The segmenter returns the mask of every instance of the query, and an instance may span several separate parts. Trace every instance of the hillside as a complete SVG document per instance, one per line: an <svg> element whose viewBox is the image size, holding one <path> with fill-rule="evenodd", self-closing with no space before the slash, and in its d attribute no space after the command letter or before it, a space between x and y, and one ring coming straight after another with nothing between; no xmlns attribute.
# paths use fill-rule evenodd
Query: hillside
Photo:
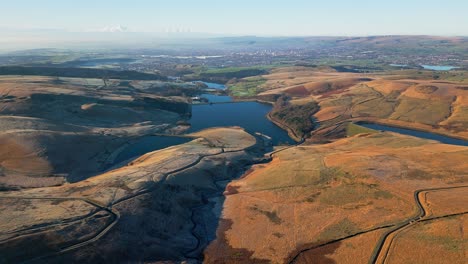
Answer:
<svg viewBox="0 0 468 264"><path fill-rule="evenodd" d="M424 259L430 258L453 263L463 263L463 229L457 229L466 223L468 177L466 159L468 152L467 147L451 146L391 133L360 134L325 145L304 145L285 149L274 154L272 163L262 165L256 165L243 178L233 182L226 189L226 198L216 240L210 244L205 252L205 263L366 263L375 258L380 260L388 252L388 263L400 263L403 257L413 263L425 263ZM415 201L414 194L421 190L423 215ZM395 230L393 237L383 240L385 234ZM384 249L377 251L380 242L384 243ZM392 240L396 245L386 248ZM402 224L406 229L400 232Z"/></svg>
<svg viewBox="0 0 468 264"><path fill-rule="evenodd" d="M283 95L289 97L288 103L292 105L318 104L319 110L308 110L308 116L312 115L316 121L315 128L312 134L317 139L321 137L341 136L348 122L367 121L413 128L451 135L457 137L468 138L466 116L468 116L468 80L464 71L459 71L439 73L435 79L433 71L402 71L367 74L357 73L349 73L305 67L286 67L272 70L269 74L260 76L265 80L256 88L255 95L259 99L276 100ZM297 130L297 134L307 134L310 130L305 132ZM303 123L309 122L310 117L302 119ZM240 84L250 79L239 80Z"/></svg>

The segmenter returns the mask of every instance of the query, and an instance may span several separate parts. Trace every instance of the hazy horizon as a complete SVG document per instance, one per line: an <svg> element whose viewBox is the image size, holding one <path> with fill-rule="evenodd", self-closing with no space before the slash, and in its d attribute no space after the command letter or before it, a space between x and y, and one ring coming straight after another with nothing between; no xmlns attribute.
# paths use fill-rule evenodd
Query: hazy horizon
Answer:
<svg viewBox="0 0 468 264"><path fill-rule="evenodd" d="M417 0L411 2L400 0L382 2L364 0L350 1L341 0L319 1L292 0L278 3L264 0L256 1L241 0L233 2L223 2L211 0L189 1L185 0L163 1L136 0L131 2L125 1L99 1L83 0L78 3L69 1L49 0L43 1L20 0L13 2L8 2L1 5L3 15L0 19L0 50L31 48L57 47L74 44L111 42L134 43L152 42L160 38L194 38L246 36L273 37L334 36L345 37L368 36L406 35L455 36L468 36L468 23L468 2L449 0L443 2L432 0L425 1Z"/></svg>

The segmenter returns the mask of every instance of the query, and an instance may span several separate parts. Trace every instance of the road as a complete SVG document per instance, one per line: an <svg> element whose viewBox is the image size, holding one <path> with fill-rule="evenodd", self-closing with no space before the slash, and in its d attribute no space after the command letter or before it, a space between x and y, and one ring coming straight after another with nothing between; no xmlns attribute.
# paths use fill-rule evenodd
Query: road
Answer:
<svg viewBox="0 0 468 264"><path fill-rule="evenodd" d="M79 197L45 197L23 196L0 196L0 199L15 199L38 200L47 200L58 201L75 200L82 201L91 205L99 209L98 211L103 210L109 213L113 218L111 222L107 225L99 232L90 238L86 240L81 242L61 249L57 252L37 257L25 262L31 262L55 255L67 252L75 249L81 247L85 246L96 241L102 237L117 223L120 218L120 215L118 211L90 199ZM54 224L42 227L54 227L65 223L59 224ZM22 233L22 230L17 231Z"/></svg>
<svg viewBox="0 0 468 264"><path fill-rule="evenodd" d="M369 262L373 264L379 263L385 263L390 251L391 246L397 234L403 230L409 228L419 222L434 220L460 215L467 214L468 211L459 213L449 214L431 218L426 218L427 214L426 209L420 199L420 195L427 192L432 192L442 190L447 190L461 188L468 188L467 184L462 186L444 187L422 189L414 191L414 196L415 202L418 208L418 214L415 216L400 223L382 226L359 232L340 238L307 248L303 249L296 254L288 263L292 264L296 262L302 253L348 239L360 235L386 228L392 228L383 235L376 246Z"/></svg>
<svg viewBox="0 0 468 264"><path fill-rule="evenodd" d="M95 213L101 210L108 212L113 217L112 221L96 234L90 238L86 240L61 249L59 251L49 254L43 255L26 261L24 263L33 262L74 250L88 245L98 240L108 233L118 222L120 219L120 213L113 206L151 192L155 190L159 185L163 184L170 175L183 171L197 165L205 158L227 153L232 153L244 151L244 149L227 151L223 148L221 148L220 152L212 154L201 155L193 162L185 166L173 170L164 174L161 180L147 189L120 199L112 203L108 206L101 204L98 202L91 199L80 197L47 197L25 196L0 196L0 199L13 199L46 200L54 200L58 201L73 200L78 200L89 204L99 209ZM9 234L12 234L22 232L25 230L32 230L36 229L40 232L42 232L44 228L48 228L66 224L64 223L53 223L53 224L41 226L40 228L35 228L18 230ZM93 215L87 215L69 222L73 222L85 219ZM197 244L201 243L196 236ZM27 234L30 235L38 232ZM8 242L8 239L3 242Z"/></svg>
<svg viewBox="0 0 468 264"><path fill-rule="evenodd" d="M465 184L464 186L443 187L435 188L421 189L414 192L414 196L415 202L418 208L418 213L415 217L408 219L401 223L396 225L396 227L392 229L383 235L379 242L376 246L374 252L370 261L370 263L386 263L391 247L397 235L402 231L411 227L417 223L425 221L439 219L452 216L466 214L467 212L463 212L454 214L450 214L437 217L433 218L426 218L427 214L427 211L420 199L420 195L424 193L437 191L444 190L456 189L461 188L468 188Z"/></svg>

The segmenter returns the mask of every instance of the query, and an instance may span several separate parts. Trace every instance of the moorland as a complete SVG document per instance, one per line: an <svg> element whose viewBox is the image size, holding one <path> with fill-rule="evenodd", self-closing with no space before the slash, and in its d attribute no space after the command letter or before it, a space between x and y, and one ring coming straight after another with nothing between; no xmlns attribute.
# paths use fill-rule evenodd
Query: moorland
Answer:
<svg viewBox="0 0 468 264"><path fill-rule="evenodd" d="M107 51L31 50L0 55L0 236L0 263L84 263L146 262L154 263L464 263L466 258L468 198L468 102L467 39L423 36L387 36L355 38L226 38L196 42L188 49L177 46L152 50ZM191 117L197 107L207 107L216 112L217 102L197 101L204 94L227 97L233 113L245 101L267 105L271 109L265 118L288 132L290 144L276 144L274 133L250 131L247 126L209 127L194 131ZM460 144L445 144L436 140L369 128L366 124L376 124L419 131L459 140ZM440 71L425 69L420 65L450 65L458 68ZM227 89L212 88L206 82L214 82Z"/></svg>

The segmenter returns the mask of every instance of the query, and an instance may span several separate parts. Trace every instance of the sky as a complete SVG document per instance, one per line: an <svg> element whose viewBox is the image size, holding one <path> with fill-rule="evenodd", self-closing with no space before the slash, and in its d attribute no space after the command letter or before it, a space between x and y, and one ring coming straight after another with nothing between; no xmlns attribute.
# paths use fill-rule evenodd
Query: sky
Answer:
<svg viewBox="0 0 468 264"><path fill-rule="evenodd" d="M0 29L56 29L72 31L91 31L110 26L122 25L135 32L167 32L183 31L235 35L284 36L324 35L328 36L399 35L451 35L468 36L468 0L462 0L341 0L236 0L110 0L2 0L0 4Z"/></svg>

